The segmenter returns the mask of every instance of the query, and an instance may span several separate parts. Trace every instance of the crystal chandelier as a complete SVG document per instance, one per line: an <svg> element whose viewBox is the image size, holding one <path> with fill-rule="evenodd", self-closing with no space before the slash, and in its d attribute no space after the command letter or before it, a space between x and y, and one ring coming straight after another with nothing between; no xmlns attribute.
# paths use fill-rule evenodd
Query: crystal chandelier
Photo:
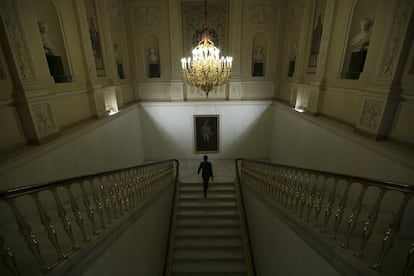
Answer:
<svg viewBox="0 0 414 276"><path fill-rule="evenodd" d="M202 88L201 89L205 92L207 97L210 91L215 87L225 84L229 79L232 66L232 57L219 57L220 50L216 47L215 47L208 30L207 17L207 0L204 0L204 10L205 22L203 26L203 31L201 39L197 46L193 49L192 54L193 57L181 58L182 71L182 75L184 79L189 85Z"/></svg>

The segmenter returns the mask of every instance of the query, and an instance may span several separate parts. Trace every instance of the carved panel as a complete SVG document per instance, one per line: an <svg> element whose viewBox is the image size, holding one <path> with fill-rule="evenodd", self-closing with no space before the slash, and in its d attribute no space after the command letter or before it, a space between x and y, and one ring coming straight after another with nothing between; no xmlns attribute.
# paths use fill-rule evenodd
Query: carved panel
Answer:
<svg viewBox="0 0 414 276"><path fill-rule="evenodd" d="M31 107L32 112L33 120L35 124L37 131L41 137L53 131L56 127L52 113L51 108L49 103L41 103L34 105L34 103Z"/></svg>
<svg viewBox="0 0 414 276"><path fill-rule="evenodd" d="M29 63L30 59L27 47L28 43L26 43L23 32L22 27L18 19L19 18L16 9L14 5L14 0L2 0L0 3L0 14L6 29L7 34L10 45L13 50L13 53L17 68L18 73L22 81L33 81L33 76L32 69Z"/></svg>
<svg viewBox="0 0 414 276"><path fill-rule="evenodd" d="M401 50L409 19L412 12L413 6L413 2L409 0L405 0L398 8L396 15L398 15L394 19L393 26L391 31L391 35L388 46L386 51L382 68L381 77L388 78L392 78L395 72Z"/></svg>
<svg viewBox="0 0 414 276"><path fill-rule="evenodd" d="M179 82L181 83L172 83L171 86L171 96L173 100L182 100L184 98L183 93L183 83Z"/></svg>
<svg viewBox="0 0 414 276"><path fill-rule="evenodd" d="M96 107L97 114L99 117L106 113L105 103L104 94L101 92L94 92L95 105Z"/></svg>
<svg viewBox="0 0 414 276"><path fill-rule="evenodd" d="M230 93L229 98L232 99L240 99L241 97L241 84L239 83L230 83Z"/></svg>
<svg viewBox="0 0 414 276"><path fill-rule="evenodd" d="M329 43L330 36L333 24L332 25L333 19L333 17L334 9L336 5L336 0L328 0L326 5L327 5L325 13L324 26L324 31L322 35L322 38L321 45L318 58L317 75L322 75L325 70L326 59Z"/></svg>
<svg viewBox="0 0 414 276"><path fill-rule="evenodd" d="M276 18L276 11L274 7L269 6L257 5L259 6L252 7L250 10L250 22L253 24L271 24L275 22Z"/></svg>
<svg viewBox="0 0 414 276"><path fill-rule="evenodd" d="M202 31L202 27L204 23L204 7L202 2L183 2L182 7L183 44L185 55L190 54L192 50L198 43L201 37ZM228 1L220 1L212 2L212 1L208 3L208 22L211 39L214 43L216 47L220 49L221 53L225 54L227 49L228 41Z"/></svg>
<svg viewBox="0 0 414 276"><path fill-rule="evenodd" d="M160 15L161 13L159 8L153 7L138 7L140 8L136 8L135 13L138 19L139 23L140 23L147 26L152 26L159 25L161 16Z"/></svg>
<svg viewBox="0 0 414 276"><path fill-rule="evenodd" d="M383 102L379 100L370 99L366 99L363 105L363 106L359 122L359 125L364 129L370 131L368 130L376 131L380 126L381 122L381 118L383 110Z"/></svg>
<svg viewBox="0 0 414 276"><path fill-rule="evenodd" d="M108 14L109 14L114 17L119 18L121 14L121 9L120 0L110 0L108 1L107 10Z"/></svg>

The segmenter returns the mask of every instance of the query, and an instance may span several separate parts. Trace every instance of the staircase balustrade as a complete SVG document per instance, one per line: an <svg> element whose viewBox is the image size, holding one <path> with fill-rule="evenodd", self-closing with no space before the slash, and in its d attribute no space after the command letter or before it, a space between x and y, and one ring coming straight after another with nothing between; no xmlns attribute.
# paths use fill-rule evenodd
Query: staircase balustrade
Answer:
<svg viewBox="0 0 414 276"><path fill-rule="evenodd" d="M241 182L262 194L275 204L281 206L310 227L316 228L323 234L336 241L344 250L351 251L353 255L379 273L393 275L414 275L414 215L412 211L414 206L414 185L377 181L363 178L306 169L253 160L241 159L241 167L236 171L241 174Z"/></svg>
<svg viewBox="0 0 414 276"><path fill-rule="evenodd" d="M165 187L171 184L178 175L178 160L168 160L129 168L79 177L48 183L17 188L0 192L1 214L0 219L0 259L3 265L3 270L12 275L21 275L24 268L36 266L44 273L50 272L72 254L80 250L97 236L102 234L123 217L136 212L146 203Z"/></svg>

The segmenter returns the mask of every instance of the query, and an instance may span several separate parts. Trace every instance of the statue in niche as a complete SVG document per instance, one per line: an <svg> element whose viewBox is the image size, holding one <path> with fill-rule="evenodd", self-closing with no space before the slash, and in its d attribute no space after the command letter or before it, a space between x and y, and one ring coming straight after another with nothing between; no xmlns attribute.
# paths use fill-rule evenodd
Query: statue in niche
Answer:
<svg viewBox="0 0 414 276"><path fill-rule="evenodd" d="M119 47L119 45L115 43L114 46L114 54L117 67L117 69L118 75L120 79L124 79L125 77L123 67L122 59Z"/></svg>
<svg viewBox="0 0 414 276"><path fill-rule="evenodd" d="M56 49L56 45L55 41L49 39L48 34L48 27L44 21L38 21L38 26L41 38L49 69L51 75L56 83L66 82L68 81L64 71L62 60L61 56L57 53Z"/></svg>
<svg viewBox="0 0 414 276"><path fill-rule="evenodd" d="M253 71L252 76L263 76L264 74L264 60L263 47L259 46L256 51L253 55Z"/></svg>
<svg viewBox="0 0 414 276"><path fill-rule="evenodd" d="M40 33L43 46L44 50L46 55L55 55L56 45L54 41L49 39L48 34L48 29L46 23L42 21L39 21L38 24L39 31Z"/></svg>
<svg viewBox="0 0 414 276"><path fill-rule="evenodd" d="M294 73L295 69L296 56L294 56L290 59L289 63L288 74L289 77L292 77Z"/></svg>
<svg viewBox="0 0 414 276"><path fill-rule="evenodd" d="M317 24L313 31L311 45L311 49L309 62L309 66L312 67L317 67L317 63L319 52L321 42L323 27L322 21L322 17L323 16L319 15Z"/></svg>
<svg viewBox="0 0 414 276"><path fill-rule="evenodd" d="M288 76L291 77L292 77L295 71L296 56L297 48L296 43L294 43L292 49L292 53L291 57L289 61L288 72Z"/></svg>
<svg viewBox="0 0 414 276"><path fill-rule="evenodd" d="M352 79L358 79L360 74L363 70L364 65L370 40L371 33L373 22L370 18L366 17L360 22L361 32L351 39L350 45L351 49L351 57L349 65L348 73L347 74L347 78Z"/></svg>
<svg viewBox="0 0 414 276"><path fill-rule="evenodd" d="M160 77L160 69L159 58L154 48L150 48L149 50L149 54L148 58L149 62L149 77L152 78L156 78Z"/></svg>
<svg viewBox="0 0 414 276"><path fill-rule="evenodd" d="M95 66L97 70L103 70L104 68L102 53L102 52L99 35L98 30L96 26L95 21L93 17L88 17L88 24L91 43L93 53L95 61Z"/></svg>

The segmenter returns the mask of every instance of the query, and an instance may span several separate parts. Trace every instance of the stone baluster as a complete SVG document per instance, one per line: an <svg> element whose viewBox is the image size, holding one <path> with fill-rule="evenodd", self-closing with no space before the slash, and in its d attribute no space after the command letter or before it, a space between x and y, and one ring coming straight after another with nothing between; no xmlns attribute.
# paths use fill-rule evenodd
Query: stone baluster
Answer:
<svg viewBox="0 0 414 276"><path fill-rule="evenodd" d="M347 248L349 244L350 239L353 232L360 213L361 211L363 199L366 191L368 187L368 185L362 185L361 190L356 203L348 220L348 225L346 234L346 238L343 244L341 245L345 248Z"/></svg>
<svg viewBox="0 0 414 276"><path fill-rule="evenodd" d="M29 225L24 219L20 212L15 205L15 203L13 199L11 199L6 201L11 208L12 211L16 219L18 225L19 231L24 238L28 247L28 248L32 254L33 254L40 265L43 272L47 272L51 269L50 268L45 262L41 253L40 249L39 244Z"/></svg>
<svg viewBox="0 0 414 276"><path fill-rule="evenodd" d="M47 234L48 238L53 245L60 259L64 259L67 257L63 252L60 245L55 228L50 218L47 214L42 205L39 199L39 195L40 194L36 193L31 194L31 195L34 201L39 212L40 219L43 226Z"/></svg>
<svg viewBox="0 0 414 276"><path fill-rule="evenodd" d="M345 185L346 185L345 190L337 207L335 215L334 225L333 232L331 237L332 239L336 239L337 232L342 221L344 210L345 210L347 205L348 197L350 186L351 186L349 182L346 182Z"/></svg>
<svg viewBox="0 0 414 276"><path fill-rule="evenodd" d="M365 249L368 240L372 234L373 230L373 228L377 219L380 207L383 197L385 193L385 189L380 189L380 193L375 203L373 208L370 213L365 223L363 228L362 239L359 250L355 254L355 256L362 258L363 257L363 253Z"/></svg>
<svg viewBox="0 0 414 276"><path fill-rule="evenodd" d="M91 239L87 237L87 236L85 228L84 223L83 217L79 207L75 199L71 190L71 188L69 185L65 186L68 193L71 205L71 208L78 226L82 234L83 240L85 243L89 241Z"/></svg>
<svg viewBox="0 0 414 276"><path fill-rule="evenodd" d="M72 250L76 250L80 248L76 243L73 233L72 228L72 224L69 217L68 218L67 213L57 193L57 188L52 188L51 191L55 200L56 205L59 217L60 217L64 231L65 231L71 243L72 249Z"/></svg>
<svg viewBox="0 0 414 276"><path fill-rule="evenodd" d="M16 264L15 257L11 250L5 245L5 241L3 237L0 235L0 259L3 264L8 270L11 274L15 276L19 276L20 274Z"/></svg>

